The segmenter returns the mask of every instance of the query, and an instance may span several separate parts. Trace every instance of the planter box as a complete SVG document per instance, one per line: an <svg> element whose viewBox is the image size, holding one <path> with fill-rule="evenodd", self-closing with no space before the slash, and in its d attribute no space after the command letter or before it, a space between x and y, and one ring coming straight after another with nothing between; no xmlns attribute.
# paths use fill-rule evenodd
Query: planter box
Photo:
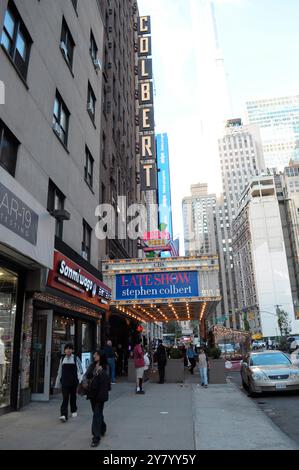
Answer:
<svg viewBox="0 0 299 470"><path fill-rule="evenodd" d="M209 358L210 367L209 374L209 383L212 384L225 384L226 382L226 377L225 360L221 358L219 359L213 359Z"/></svg>
<svg viewBox="0 0 299 470"><path fill-rule="evenodd" d="M183 359L168 359L167 364L165 370L165 382L168 383L183 383L184 381L184 364ZM150 377L150 381L153 382L158 382L159 380L158 367L156 363L153 368L151 370Z"/></svg>

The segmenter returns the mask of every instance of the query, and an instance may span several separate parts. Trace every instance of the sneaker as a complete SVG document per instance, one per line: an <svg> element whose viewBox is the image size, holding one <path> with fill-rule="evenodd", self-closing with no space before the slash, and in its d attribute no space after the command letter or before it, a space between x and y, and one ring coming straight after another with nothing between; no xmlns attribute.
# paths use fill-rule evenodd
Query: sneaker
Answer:
<svg viewBox="0 0 299 470"><path fill-rule="evenodd" d="M111 382L111 384L117 384L115 382Z"/></svg>
<svg viewBox="0 0 299 470"><path fill-rule="evenodd" d="M75 412L73 413L72 414L73 419L74 418L78 416L78 414L79 413Z"/></svg>
<svg viewBox="0 0 299 470"><path fill-rule="evenodd" d="M202 383L201 386L204 387L204 383Z"/></svg>
<svg viewBox="0 0 299 470"><path fill-rule="evenodd" d="M62 422L66 422L67 420L66 416L62 415L63 416L60 416L59 420Z"/></svg>
<svg viewBox="0 0 299 470"><path fill-rule="evenodd" d="M100 442L100 440L97 440L93 439L91 443L91 447L95 448L95 447L99 446Z"/></svg>
<svg viewBox="0 0 299 470"><path fill-rule="evenodd" d="M135 392L138 394L144 394L146 393L142 390Z"/></svg>
<svg viewBox="0 0 299 470"><path fill-rule="evenodd" d="M208 388L208 385L203 386L206 388Z"/></svg>

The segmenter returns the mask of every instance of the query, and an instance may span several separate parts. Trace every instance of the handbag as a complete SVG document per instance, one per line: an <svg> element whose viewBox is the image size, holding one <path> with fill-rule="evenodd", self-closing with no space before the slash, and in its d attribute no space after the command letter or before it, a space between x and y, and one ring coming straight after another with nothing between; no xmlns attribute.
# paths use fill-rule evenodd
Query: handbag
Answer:
<svg viewBox="0 0 299 470"><path fill-rule="evenodd" d="M81 382L79 383L78 390L78 394L82 396L83 396L87 395L88 391L90 388L94 377L93 377L89 379L84 373L84 375Z"/></svg>
<svg viewBox="0 0 299 470"><path fill-rule="evenodd" d="M150 360L147 353L144 355L144 359L145 367L146 367L148 368L150 364Z"/></svg>

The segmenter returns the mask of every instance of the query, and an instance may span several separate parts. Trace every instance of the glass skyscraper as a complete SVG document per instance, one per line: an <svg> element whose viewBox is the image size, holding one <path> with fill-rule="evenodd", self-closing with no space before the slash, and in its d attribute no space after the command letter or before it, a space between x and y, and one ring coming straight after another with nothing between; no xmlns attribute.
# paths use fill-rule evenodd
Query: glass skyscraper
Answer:
<svg viewBox="0 0 299 470"><path fill-rule="evenodd" d="M258 124L260 128L265 163L268 168L275 168L282 169L288 165L290 160L299 160L299 95L291 96L270 99L254 100L246 103L247 109L248 122Z"/></svg>

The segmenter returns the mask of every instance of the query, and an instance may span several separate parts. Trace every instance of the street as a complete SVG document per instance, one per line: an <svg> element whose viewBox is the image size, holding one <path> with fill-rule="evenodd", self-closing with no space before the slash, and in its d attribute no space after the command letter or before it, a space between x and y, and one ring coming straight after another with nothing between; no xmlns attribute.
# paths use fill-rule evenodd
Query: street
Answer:
<svg viewBox="0 0 299 470"><path fill-rule="evenodd" d="M279 428L298 444L299 444L299 396L297 392L289 391L291 392L270 392L266 394L263 394L259 397L250 399L279 427ZM230 371L228 375L233 383L237 385L243 393L247 395L247 391L242 386L240 372L238 371Z"/></svg>

